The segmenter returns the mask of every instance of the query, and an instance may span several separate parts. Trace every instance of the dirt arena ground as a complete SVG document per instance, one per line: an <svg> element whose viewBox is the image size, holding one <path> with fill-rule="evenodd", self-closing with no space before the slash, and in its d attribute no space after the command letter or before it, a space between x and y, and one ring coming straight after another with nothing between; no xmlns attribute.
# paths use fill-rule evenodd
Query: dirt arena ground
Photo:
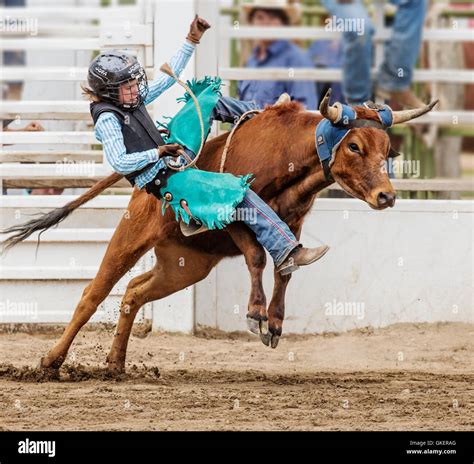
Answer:
<svg viewBox="0 0 474 464"><path fill-rule="evenodd" d="M50 333L36 334L3 332L0 337L0 430L474 430L474 325L455 323L436 324L401 324L378 330L358 330L339 335L285 336L276 350L268 348L250 334L226 335L211 331L203 331L197 336L149 334L144 337L132 336L127 361L128 373L119 379L107 378L104 362L112 337L112 329L89 330L80 332L58 381L41 379L36 366L40 357L52 346L58 335Z"/></svg>

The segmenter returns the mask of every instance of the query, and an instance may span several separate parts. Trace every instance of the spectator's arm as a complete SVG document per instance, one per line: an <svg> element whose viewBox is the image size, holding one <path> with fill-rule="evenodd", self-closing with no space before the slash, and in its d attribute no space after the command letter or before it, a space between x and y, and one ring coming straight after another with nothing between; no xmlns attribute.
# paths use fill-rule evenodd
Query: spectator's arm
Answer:
<svg viewBox="0 0 474 464"><path fill-rule="evenodd" d="M314 81L305 81L291 80L293 81L288 81L286 91L290 95L292 99L302 102L308 110L315 110L317 106L316 86ZM314 66L310 58L305 52L300 52L302 53L293 55L291 61L288 65L289 68L313 68Z"/></svg>

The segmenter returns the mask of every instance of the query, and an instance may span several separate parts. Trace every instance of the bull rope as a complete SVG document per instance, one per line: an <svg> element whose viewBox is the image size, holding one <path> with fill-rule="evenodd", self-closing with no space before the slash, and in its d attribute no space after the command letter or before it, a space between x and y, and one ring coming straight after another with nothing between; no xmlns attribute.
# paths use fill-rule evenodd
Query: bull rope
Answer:
<svg viewBox="0 0 474 464"><path fill-rule="evenodd" d="M233 128L227 138L221 158L220 168L219 172L222 173L224 172L224 167L227 155L233 135L240 124L249 114L259 113L263 110L257 109L253 109L255 110L250 110L246 112L240 117L238 121Z"/></svg>

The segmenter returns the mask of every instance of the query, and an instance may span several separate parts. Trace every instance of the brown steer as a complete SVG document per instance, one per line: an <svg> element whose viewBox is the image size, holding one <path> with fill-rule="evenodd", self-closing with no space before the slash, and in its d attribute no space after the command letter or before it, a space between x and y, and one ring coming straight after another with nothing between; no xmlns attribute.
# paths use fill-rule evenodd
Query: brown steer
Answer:
<svg viewBox="0 0 474 464"><path fill-rule="evenodd" d="M272 298L268 307L262 284L262 274L266 262L265 253L250 230L238 221L223 230L209 231L202 234L188 237L183 236L170 208L162 216L160 200L135 187L128 206L128 214L122 218L113 236L94 280L86 287L69 324L56 344L40 362L44 368L59 368L65 360L70 346L81 327L87 322L118 281L152 247L158 260L154 268L130 281L121 304L120 315L113 342L107 361L109 370L120 372L124 370L127 346L133 322L138 311L144 304L170 295L205 278L211 270L222 258L244 254L251 278L251 290L247 314L250 330L260 334L264 344L276 347L282 332L286 288L291 277L274 271L274 286ZM281 216L299 240L304 218L319 192L333 181L327 179L315 150L315 128L323 117L335 122L338 109L328 106L328 95L320 105L321 115L305 111L300 103L292 102L268 108L248 121L235 133L226 162L226 171L237 175L252 172L256 178L251 187ZM395 193L386 171L381 168L390 152L390 142L386 131L370 126L352 129L337 149L331 172L332 177L349 194L366 202L374 209L383 209L394 205ZM61 221L75 209L94 197L121 178L120 174L112 174L74 201L25 224L10 227L4 233L17 232L4 242L7 248L14 245L36 231L42 231ZM206 143L199 164L200 169L218 172L227 133ZM393 124L415 118L431 110L435 102L423 108L393 112ZM358 119L378 121L377 110L355 106Z"/></svg>

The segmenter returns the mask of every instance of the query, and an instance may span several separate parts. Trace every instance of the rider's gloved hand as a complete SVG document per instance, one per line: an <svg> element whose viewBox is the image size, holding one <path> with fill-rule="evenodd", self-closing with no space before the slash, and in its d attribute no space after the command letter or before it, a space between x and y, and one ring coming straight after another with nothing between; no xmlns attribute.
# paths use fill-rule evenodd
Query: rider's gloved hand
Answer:
<svg viewBox="0 0 474 464"><path fill-rule="evenodd" d="M200 40L203 35L205 31L211 27L209 23L204 19L196 15L194 19L190 25L190 29L186 39L191 42L195 44L199 44Z"/></svg>
<svg viewBox="0 0 474 464"><path fill-rule="evenodd" d="M158 150L159 156L160 158L164 156L178 157L182 154L183 148L180 144L172 143L174 144L169 144L158 146Z"/></svg>

